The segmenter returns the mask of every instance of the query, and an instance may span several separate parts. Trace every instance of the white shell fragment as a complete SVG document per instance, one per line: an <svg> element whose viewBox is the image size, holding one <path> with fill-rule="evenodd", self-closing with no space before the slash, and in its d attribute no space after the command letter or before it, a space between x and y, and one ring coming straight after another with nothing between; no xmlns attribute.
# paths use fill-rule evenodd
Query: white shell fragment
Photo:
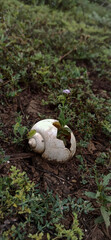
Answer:
<svg viewBox="0 0 111 240"><path fill-rule="evenodd" d="M46 119L38 122L33 126L31 130L36 130L36 131L35 135L31 138L29 140L29 144L30 146L33 150L34 151L41 154L43 158L48 160L51 161L64 162L70 159L74 156L76 149L76 141L74 135L72 131L71 132L70 148L66 148L63 141L57 138L57 133L58 129L52 124L55 122L57 122L57 120L51 119Z"/></svg>

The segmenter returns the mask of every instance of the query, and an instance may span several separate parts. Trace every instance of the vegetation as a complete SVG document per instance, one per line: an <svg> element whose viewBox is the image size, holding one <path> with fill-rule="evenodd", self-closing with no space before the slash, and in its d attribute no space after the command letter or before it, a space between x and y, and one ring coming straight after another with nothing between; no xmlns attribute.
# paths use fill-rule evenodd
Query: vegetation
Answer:
<svg viewBox="0 0 111 240"><path fill-rule="evenodd" d="M81 229L78 226L77 214L74 212L74 221L72 227L72 229L68 230L64 229L64 226L58 223L61 219L65 217L66 212L69 212L69 207L71 204L69 200L65 198L62 202L57 196L54 198L51 191L50 193L47 189L47 193L40 193L38 188L28 179L25 172L20 173L20 171L13 166L10 168L11 174L7 177L1 179L0 185L1 189L1 193L0 197L1 205L0 213L1 223L5 217L12 218L11 223L12 221L11 228L8 230L3 232L2 239L34 239L32 238L38 239L45 234L47 230L52 230L55 228L58 234L54 239L58 239L63 236L68 236L70 239L82 239L83 234ZM41 234L31 234L36 230L37 232L41 232ZM47 233L48 239L50 239L50 235L51 234ZM35 230L34 228L35 225ZM78 234L78 238L77 237Z"/></svg>
<svg viewBox="0 0 111 240"><path fill-rule="evenodd" d="M0 34L1 38L0 43L0 99L1 103L0 110L1 115L0 132L1 143L0 150L0 231L0 240L49 239L66 239L77 240L86 239L86 234L83 222L86 215L93 213L93 221L97 224L105 224L106 228L106 236L110 239L110 235L109 231L111 214L111 189L110 185L111 177L111 151L109 145L111 142L110 136L111 132L111 102L110 98L111 68L111 48L110 44L111 34L111 0L97 0L93 1L85 0L71 0L67 1L63 0L0 0ZM42 106L52 111L47 117L59 119L60 125L55 124L58 129L58 138L63 139L64 143L69 147L70 137L70 132L68 128L63 126L67 125L72 129L76 136L77 142L77 153L75 157L78 164L78 173L81 177L81 182L78 177L76 189L79 190L79 197L74 197L76 194L71 192L71 196L66 197L55 195L51 188L44 189L29 179L28 172L22 171L21 167L17 168L15 162L17 160L11 161L11 153L12 149L18 152L29 152L27 141L34 133L30 131L31 125L37 120L30 116L20 102L20 97L25 95L30 93L30 98L36 93L38 98L40 93L42 97L41 104L41 112L38 111L37 116L39 120L46 117L42 111ZM64 222L68 215L72 215L70 227ZM95 147L94 143L99 143L99 150ZM12 120L8 119L8 123L6 122L9 114Z"/></svg>

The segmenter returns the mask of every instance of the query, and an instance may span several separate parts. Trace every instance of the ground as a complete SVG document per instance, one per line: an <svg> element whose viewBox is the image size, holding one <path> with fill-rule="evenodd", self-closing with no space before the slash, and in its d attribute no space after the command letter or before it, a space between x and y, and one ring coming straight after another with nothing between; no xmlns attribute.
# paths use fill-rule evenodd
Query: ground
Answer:
<svg viewBox="0 0 111 240"><path fill-rule="evenodd" d="M1 118L5 128L5 133L7 137L6 141L2 143L2 147L6 150L6 155L10 156L10 159L8 163L2 164L0 166L0 175L3 176L9 172L11 165L17 166L21 171L26 171L29 178L37 184L38 183L40 184L40 188L44 191L46 191L47 187L52 190L54 194L58 194L60 198L67 198L67 196L82 198L85 200L88 198L82 194L86 191L94 191L96 187L93 177L88 183L89 168L93 170L94 160L99 156L101 152L105 152L109 147L108 138L103 134L99 133L93 137L93 141L90 141L87 148L82 149L82 155L84 159L87 170L85 173L85 180L88 180L86 184L83 185L82 181L81 172L79 172L80 161L76 156L81 154L81 150L78 146L74 157L69 161L65 163L46 162L41 156L32 152L28 145L27 138L24 143L24 144L18 147L18 145L11 143L10 138L11 140L12 125L15 124L15 119L17 112L21 112L23 116L23 125L31 127L35 123L45 116L45 118L57 118L56 114L52 108L51 110L51 106L44 106L40 103L42 99L47 99L47 94L34 91L29 88L27 88L15 98L13 102L5 100L5 107L0 105ZM84 240L107 240L111 239L105 228L104 224L99 226L94 224L94 217L98 214L97 210L86 215L82 214L80 219L80 224L85 233ZM109 90L109 83L106 81L97 81L93 80L93 91L97 94L103 95L105 89L106 91L104 97L109 98L108 94ZM70 225L72 221L72 215L70 214L65 222L66 227ZM79 138L78 134L76 131L74 133L77 143ZM100 170L101 174L106 174L101 165L100 166ZM111 169L111 164L109 164L109 169ZM111 227L109 232L111 235ZM95 203L92 201L93 205ZM107 174L107 167L106 172Z"/></svg>

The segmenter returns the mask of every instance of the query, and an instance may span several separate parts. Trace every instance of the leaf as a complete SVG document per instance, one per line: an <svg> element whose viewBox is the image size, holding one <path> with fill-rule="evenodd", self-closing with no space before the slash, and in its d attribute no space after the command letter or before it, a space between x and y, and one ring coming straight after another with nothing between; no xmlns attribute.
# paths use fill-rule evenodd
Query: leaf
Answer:
<svg viewBox="0 0 111 240"><path fill-rule="evenodd" d="M50 240L50 235L51 234L47 233L47 240Z"/></svg>
<svg viewBox="0 0 111 240"><path fill-rule="evenodd" d="M111 196L106 196L106 198L107 202L111 203Z"/></svg>
<svg viewBox="0 0 111 240"><path fill-rule="evenodd" d="M99 198L101 194L101 192L99 191L97 191L96 196L96 198Z"/></svg>
<svg viewBox="0 0 111 240"><path fill-rule="evenodd" d="M42 231L41 233L37 234L39 233L33 234L30 233L28 236L29 237L32 239L38 240L42 240L43 235Z"/></svg>
<svg viewBox="0 0 111 240"><path fill-rule="evenodd" d="M13 205L16 209L17 207L16 203L15 202Z"/></svg>
<svg viewBox="0 0 111 240"><path fill-rule="evenodd" d="M109 175L104 176L103 182L103 186L107 186L109 182L109 181L111 178L111 173L107 174Z"/></svg>
<svg viewBox="0 0 111 240"><path fill-rule="evenodd" d="M52 124L58 129L62 128L61 127L61 124L57 121L56 121Z"/></svg>
<svg viewBox="0 0 111 240"><path fill-rule="evenodd" d="M85 195L90 198L96 199L96 193L92 192L85 192Z"/></svg>
<svg viewBox="0 0 111 240"><path fill-rule="evenodd" d="M36 130L34 129L30 131L30 133L29 131L27 135L28 139L32 138L36 133Z"/></svg>
<svg viewBox="0 0 111 240"><path fill-rule="evenodd" d="M104 206L101 206L100 210L101 212L101 214L103 218L107 229L108 229L108 228L110 225L110 212L108 212Z"/></svg>
<svg viewBox="0 0 111 240"><path fill-rule="evenodd" d="M70 141L71 135L71 130L67 127L61 127L58 131L58 137L59 135L62 136L62 134L65 138L65 136L70 138L69 139Z"/></svg>
<svg viewBox="0 0 111 240"><path fill-rule="evenodd" d="M111 191L111 187L106 187L105 189L107 192L107 190Z"/></svg>
<svg viewBox="0 0 111 240"><path fill-rule="evenodd" d="M95 223L98 224L99 223L100 224L104 222L103 218L104 217L100 216L95 219Z"/></svg>
<svg viewBox="0 0 111 240"><path fill-rule="evenodd" d="M14 126L14 131L15 137L17 135L18 129L20 126L19 122L17 122Z"/></svg>

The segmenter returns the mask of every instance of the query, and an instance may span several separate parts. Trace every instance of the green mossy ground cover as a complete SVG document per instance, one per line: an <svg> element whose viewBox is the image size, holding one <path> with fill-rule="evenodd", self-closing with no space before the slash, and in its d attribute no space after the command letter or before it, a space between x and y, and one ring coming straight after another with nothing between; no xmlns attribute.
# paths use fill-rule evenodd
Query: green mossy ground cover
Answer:
<svg viewBox="0 0 111 240"><path fill-rule="evenodd" d="M93 213L93 222L100 223L104 222L104 236L109 240L110 230L111 199L110 194L111 162L110 158L111 110L111 48L110 44L111 34L111 4L109 0L103 5L97 0L95 4L88 1L69 1L69 5L66 1L32 1L0 0L0 99L1 103L0 110L1 115L0 132L1 143L0 152L0 172L1 176L0 181L0 220L1 224L0 233L0 239L19 239L23 240L28 239L91 239L91 234L90 229L85 229L84 218L89 213ZM21 173L15 168L10 166L16 165L16 157L11 161L10 153L16 151L23 156L24 151L27 155L30 151L27 142L27 134L31 127L36 121L47 117L58 118L62 122L66 121L76 136L77 142L77 151L76 155L70 164L73 170L73 162L76 162L77 169L71 174L75 175L81 175L81 179L76 179L77 184L75 188L78 194L74 197L76 193L71 190L65 197L60 193L60 197L53 195L53 187L48 185L49 189L44 189L35 183L42 185L42 176L37 182L33 183L33 179L27 168L26 173L22 172L23 168L19 161L18 167L21 171ZM26 109L26 105L36 100L37 108L33 116ZM63 222L69 213L71 217L70 221L70 226ZM70 94L66 95L62 94L64 89L70 89ZM24 164L28 164L28 160L23 157ZM10 122L13 114L14 123ZM61 168L61 166L54 165L54 168ZM70 172L67 174L70 180ZM92 185L95 188L93 193ZM7 163L10 160L9 167ZM75 184L74 180L71 184Z"/></svg>

